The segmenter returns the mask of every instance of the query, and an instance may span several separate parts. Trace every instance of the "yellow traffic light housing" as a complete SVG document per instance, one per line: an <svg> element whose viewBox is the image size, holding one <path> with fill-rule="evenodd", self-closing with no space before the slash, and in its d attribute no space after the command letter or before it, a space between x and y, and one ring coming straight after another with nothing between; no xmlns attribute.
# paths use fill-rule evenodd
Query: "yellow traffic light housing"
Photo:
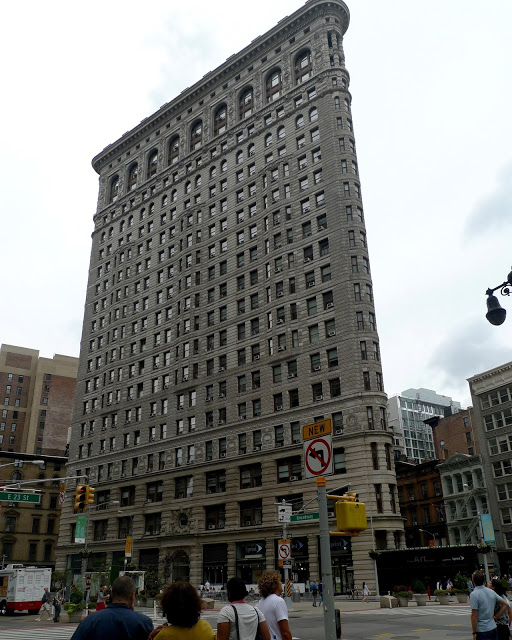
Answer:
<svg viewBox="0 0 512 640"><path fill-rule="evenodd" d="M367 521L365 504L357 501L357 494L350 491L345 494L335 503L335 511L337 527L338 531L342 531L354 535L358 535L358 533L367 529Z"/></svg>
<svg viewBox="0 0 512 640"><path fill-rule="evenodd" d="M86 506L94 504L95 491L96 490L88 485L86 485L86 498L85 502Z"/></svg>
<svg viewBox="0 0 512 640"><path fill-rule="evenodd" d="M74 510L79 512L83 512L86 507L86 502L87 486L81 484L77 485L76 489L74 505Z"/></svg>

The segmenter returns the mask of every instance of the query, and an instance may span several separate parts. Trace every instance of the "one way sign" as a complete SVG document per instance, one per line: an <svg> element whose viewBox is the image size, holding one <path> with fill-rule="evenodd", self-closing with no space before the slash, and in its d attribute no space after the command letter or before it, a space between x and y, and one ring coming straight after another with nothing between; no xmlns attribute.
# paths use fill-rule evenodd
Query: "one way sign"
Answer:
<svg viewBox="0 0 512 640"><path fill-rule="evenodd" d="M292 504L286 503L284 504L278 504L278 522L283 523L290 523L290 518L292 514Z"/></svg>

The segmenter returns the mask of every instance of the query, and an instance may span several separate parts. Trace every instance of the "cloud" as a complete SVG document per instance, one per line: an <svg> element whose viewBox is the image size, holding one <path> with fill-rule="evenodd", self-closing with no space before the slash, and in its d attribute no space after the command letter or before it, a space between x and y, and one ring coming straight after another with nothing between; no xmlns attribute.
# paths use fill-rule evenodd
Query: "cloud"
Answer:
<svg viewBox="0 0 512 640"><path fill-rule="evenodd" d="M460 389L467 389L466 379L472 376L500 365L512 359L512 349L504 348L500 341L500 331L503 327L494 327L489 324L482 312L482 317L474 317L468 320L465 325L452 328L433 351L430 358L427 362L427 368L442 386Z"/></svg>
<svg viewBox="0 0 512 640"><path fill-rule="evenodd" d="M503 168L499 175L498 183L494 192L486 197L476 204L466 224L464 234L468 239L477 237L482 233L492 233L498 230L502 232L505 226L511 224L512 220L512 162Z"/></svg>

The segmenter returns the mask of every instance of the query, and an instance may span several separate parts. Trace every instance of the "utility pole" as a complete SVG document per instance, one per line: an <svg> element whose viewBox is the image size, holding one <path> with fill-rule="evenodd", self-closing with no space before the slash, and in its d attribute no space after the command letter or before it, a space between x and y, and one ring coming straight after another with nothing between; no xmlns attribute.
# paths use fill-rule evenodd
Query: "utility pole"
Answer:
<svg viewBox="0 0 512 640"><path fill-rule="evenodd" d="M292 604L291 591L289 590L290 582L289 583L290 577L290 570L288 566L284 566L285 592L285 600L288 610L292 610ZM287 540L287 523L283 520L282 527L282 536L283 540ZM291 540L290 542L290 549L291 547ZM283 499L283 503L285 502Z"/></svg>
<svg viewBox="0 0 512 640"><path fill-rule="evenodd" d="M325 477L317 477L316 481L318 493L319 521L319 529L320 545L324 612L325 640L336 640L336 627L334 595L331 560L330 545L330 538L328 518L326 482Z"/></svg>

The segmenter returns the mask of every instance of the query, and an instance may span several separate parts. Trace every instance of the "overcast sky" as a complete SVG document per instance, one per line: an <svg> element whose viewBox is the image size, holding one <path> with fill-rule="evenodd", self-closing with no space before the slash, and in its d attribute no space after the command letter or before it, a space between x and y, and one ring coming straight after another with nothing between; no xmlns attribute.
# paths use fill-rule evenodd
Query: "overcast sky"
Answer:
<svg viewBox="0 0 512 640"><path fill-rule="evenodd" d="M499 298L510 314L502 327L492 327L485 319L485 290L503 282L512 264L512 48L510 41L512 2L505 0L350 0L351 22L344 41L347 67L351 75L352 105L387 394L411 387L428 387L468 404L467 377L512 359L512 298ZM98 181L90 163L94 155L302 4L294 0L260 0L256 3L197 0L190 4L173 0L152 0L148 4L126 0L90 1L85 4L57 0L4 3L0 44L2 67L0 201L2 224L0 259L3 287L0 309L0 342L39 349L46 358L56 353L78 356Z"/></svg>

